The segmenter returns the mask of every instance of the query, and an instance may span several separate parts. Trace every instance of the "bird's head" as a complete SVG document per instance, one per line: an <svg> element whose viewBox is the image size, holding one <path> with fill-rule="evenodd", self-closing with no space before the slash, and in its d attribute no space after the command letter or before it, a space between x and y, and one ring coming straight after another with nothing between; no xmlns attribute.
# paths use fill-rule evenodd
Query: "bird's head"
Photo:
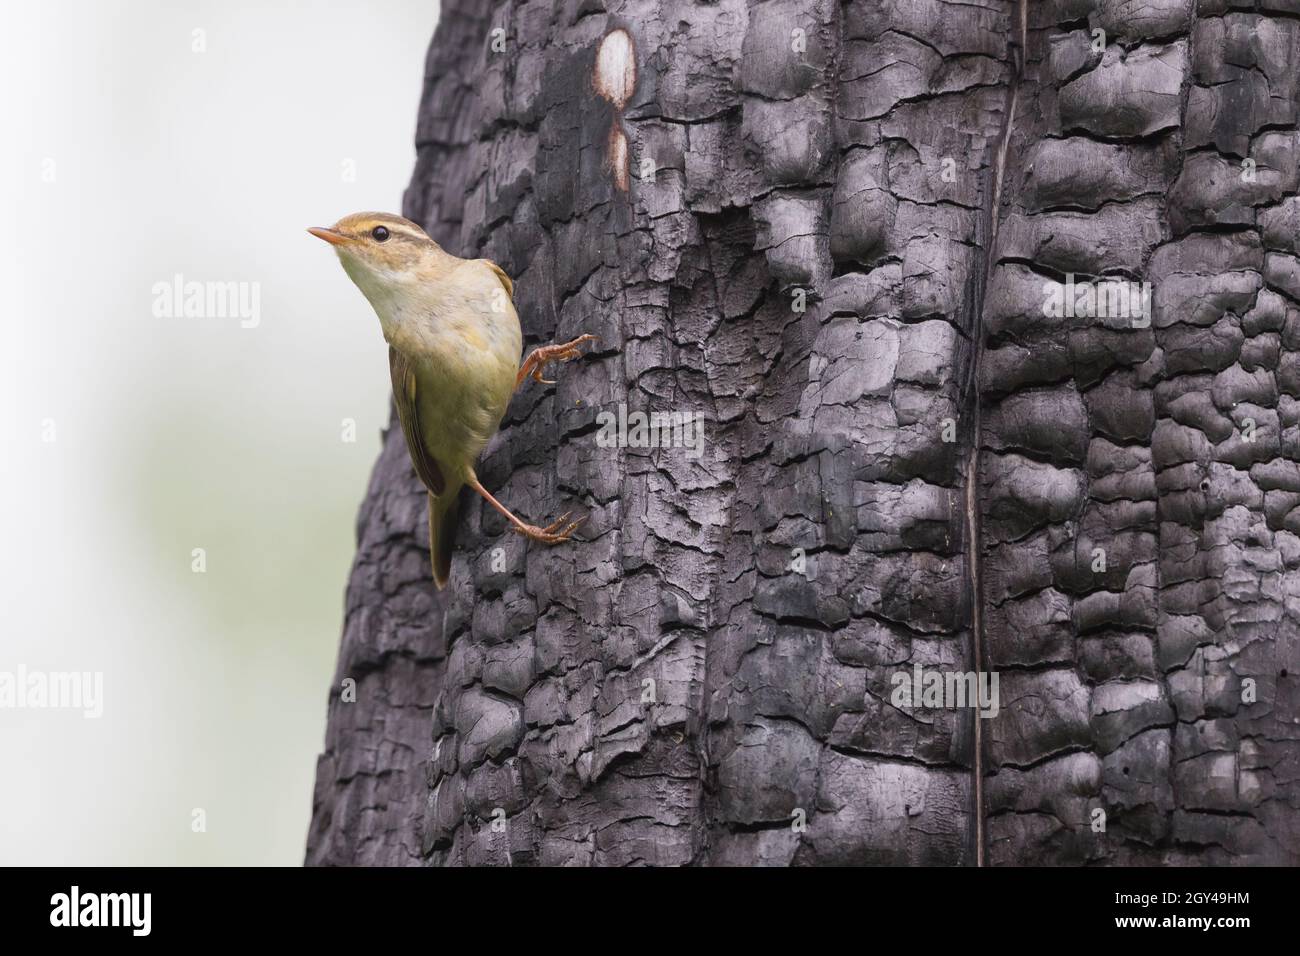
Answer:
<svg viewBox="0 0 1300 956"><path fill-rule="evenodd" d="M369 300L378 308L381 302L401 294L413 284L420 282L431 261L441 253L440 249L417 224L399 216L375 212L362 212L346 216L330 227L309 227L309 232L334 246L344 269Z"/></svg>

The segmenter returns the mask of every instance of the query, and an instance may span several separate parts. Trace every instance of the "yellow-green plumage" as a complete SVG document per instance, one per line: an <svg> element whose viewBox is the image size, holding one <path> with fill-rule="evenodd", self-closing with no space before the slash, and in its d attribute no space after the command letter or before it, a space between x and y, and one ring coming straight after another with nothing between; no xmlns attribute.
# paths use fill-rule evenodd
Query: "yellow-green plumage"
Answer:
<svg viewBox="0 0 1300 956"><path fill-rule="evenodd" d="M501 268L485 260L466 260L447 254L410 221L381 213L360 213L342 220L326 233L343 237L341 241L322 235L336 246L344 268L375 309L390 347L390 369L396 408L415 470L429 491L429 528L434 580L440 588L447 582L454 542L460 490L467 482L477 483L473 463L499 427L513 393L520 364L522 335L512 299L512 284ZM387 232L382 242L372 238L378 226Z"/></svg>

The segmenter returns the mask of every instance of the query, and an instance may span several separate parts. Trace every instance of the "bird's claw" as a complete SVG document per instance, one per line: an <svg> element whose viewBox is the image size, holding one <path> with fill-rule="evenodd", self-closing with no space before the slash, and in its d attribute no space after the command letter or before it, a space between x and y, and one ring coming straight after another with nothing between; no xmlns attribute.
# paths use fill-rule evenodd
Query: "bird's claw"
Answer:
<svg viewBox="0 0 1300 956"><path fill-rule="evenodd" d="M536 350L537 361L532 373L533 378L541 384L556 384L542 378L542 370L545 365L551 362L566 361L581 357L579 347L588 342L597 341L598 337L592 334L584 334L570 342L541 347Z"/></svg>
<svg viewBox="0 0 1300 956"><path fill-rule="evenodd" d="M566 523L573 512L567 512L562 516L543 529L532 525L525 525L521 527L515 527L515 530L530 539L542 543L553 545L569 540L572 534L586 519L586 515L574 521Z"/></svg>

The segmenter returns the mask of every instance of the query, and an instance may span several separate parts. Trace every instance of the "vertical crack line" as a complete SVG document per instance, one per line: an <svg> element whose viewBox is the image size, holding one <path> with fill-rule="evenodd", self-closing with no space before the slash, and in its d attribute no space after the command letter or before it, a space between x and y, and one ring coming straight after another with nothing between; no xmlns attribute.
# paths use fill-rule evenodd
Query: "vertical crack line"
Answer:
<svg viewBox="0 0 1300 956"><path fill-rule="evenodd" d="M985 668L982 572L982 532L979 503L979 488L982 436L982 408L980 384L980 366L984 343L982 316L985 294L995 266L999 213L1008 153L1013 131L1026 55L1028 0L1018 0L1016 31L1007 43L1011 65L998 144L994 156L986 234L988 241L984 274L974 305L970 386L971 390L971 446L966 475L965 515L971 608L972 657L976 675L982 674ZM973 793L976 867L983 867L986 863L982 716L976 710L973 714Z"/></svg>
<svg viewBox="0 0 1300 956"><path fill-rule="evenodd" d="M712 602L706 602L705 619L705 634L701 649L701 664L702 670L698 728L693 740L694 750L699 763L699 801L696 816L700 823L690 865L708 865L711 848L711 814L713 810L709 795L710 751L710 723L708 717L710 706L710 649L717 629ZM727 224L720 219L717 224L716 243L707 223L702 221L698 212L688 204L687 208L699 230L706 259L708 277L711 285L714 306L721 317L724 311L722 294L718 278L719 273L714 254L715 244L727 241ZM732 490L727 503L727 520L725 525L728 535L733 531L738 491L736 484L744 465L737 464L729 477ZM711 402L714 421L719 421L717 394L714 389L712 376L708 374L708 350L710 335L701 344L705 369L704 384ZM722 578L725 550L732 544L730 538L724 543L720 543L718 556L711 562L709 593L715 593L714 584ZM681 391L680 379L673 382L675 392ZM727 462L735 460L733 456L727 456Z"/></svg>

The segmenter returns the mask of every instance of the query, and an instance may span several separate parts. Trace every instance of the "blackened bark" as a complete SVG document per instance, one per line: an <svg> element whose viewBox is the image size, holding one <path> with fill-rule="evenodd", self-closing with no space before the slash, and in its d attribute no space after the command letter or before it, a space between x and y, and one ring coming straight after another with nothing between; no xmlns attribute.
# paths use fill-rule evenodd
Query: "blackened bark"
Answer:
<svg viewBox="0 0 1300 956"><path fill-rule="evenodd" d="M1300 582L1300 429L1297 197L1300 4L1294 1L1061 2L1029 5L1028 59L1011 154L1022 158L1011 173L983 320L988 341L980 383L987 406L982 477L989 666L1002 672L1002 712L989 723L987 802L990 863L1295 863L1300 857L1296 667ZM1044 284L1073 273L1079 282L1108 276L1152 283L1152 321L1043 316ZM1093 46L1096 28L1106 31L1104 50ZM1087 824L1103 810L1104 834Z"/></svg>
<svg viewBox="0 0 1300 956"><path fill-rule="evenodd" d="M495 513L468 500L449 590L439 597L430 583L423 498L397 428L389 430L364 506L307 852L308 863L449 864L739 864L1293 861L1298 858L1295 681L1300 486L1298 394L1295 142L1297 11L1278 0L1246 14L1180 0L1135 6L1122 1L910 0L505 4L447 0L430 53L407 213L454 253L494 258L512 275L529 344L594 332L602 338L594 357L557 368L558 386L524 388L479 469L487 487L531 521L587 511L580 542L544 550L509 533ZM1153 280L1156 320L1146 330L1042 317L1043 285L1069 272ZM999 670L1002 711L985 721L962 709L893 706L894 677L918 665L925 671ZM602 446L597 415L619 409L704 414L704 450ZM630 37L635 75L620 67L613 44ZM1260 169L1249 189L1232 174L1249 155ZM1090 26L1108 31L1104 53L1092 54ZM1256 680L1256 701L1243 703L1242 678Z"/></svg>

